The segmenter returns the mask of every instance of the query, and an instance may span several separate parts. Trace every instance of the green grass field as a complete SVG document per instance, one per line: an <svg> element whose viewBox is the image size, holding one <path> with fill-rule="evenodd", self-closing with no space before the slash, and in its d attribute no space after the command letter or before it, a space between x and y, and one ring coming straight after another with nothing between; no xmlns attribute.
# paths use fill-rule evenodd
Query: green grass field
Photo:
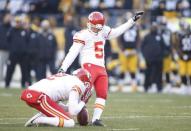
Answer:
<svg viewBox="0 0 191 131"><path fill-rule="evenodd" d="M12 89L8 90L4 89L0 89L0 131L35 131L33 130L48 131L66 130L75 131L91 131L89 130L98 131L159 131L191 131L191 96L172 95L156 94L134 93L110 93L108 99L102 118L107 127L93 127L91 126L81 127L77 125L73 128L65 128L65 129L53 127L34 127L28 128L24 127L24 123L34 114L37 112L34 109L30 108L23 102L19 99L21 89ZM92 98L88 105L89 114L92 116L92 110L95 97Z"/></svg>

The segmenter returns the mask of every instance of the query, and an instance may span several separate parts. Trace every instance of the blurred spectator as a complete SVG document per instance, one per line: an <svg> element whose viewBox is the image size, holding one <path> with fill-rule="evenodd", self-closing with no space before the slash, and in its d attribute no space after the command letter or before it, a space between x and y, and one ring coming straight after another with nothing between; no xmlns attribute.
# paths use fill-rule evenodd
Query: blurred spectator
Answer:
<svg viewBox="0 0 191 131"><path fill-rule="evenodd" d="M26 22L25 30L27 31L27 44L28 42L27 46L28 50L27 49L28 64L27 62L28 66L28 72L27 76L28 76L27 80L29 83L27 84L31 85L33 81L38 80L39 80L40 73L39 75L38 72L39 74L37 67L38 69L39 60L40 62L38 54L40 50L39 50L40 45L38 29L34 24L35 23L29 23L29 19L27 19ZM36 78L37 79L32 79L31 74L32 71L34 71Z"/></svg>
<svg viewBox="0 0 191 131"><path fill-rule="evenodd" d="M2 12L3 11L7 11L9 0L0 0L0 11Z"/></svg>
<svg viewBox="0 0 191 131"><path fill-rule="evenodd" d="M179 0L165 0L166 2L166 10L171 11L175 11L176 9L176 5L178 1Z"/></svg>
<svg viewBox="0 0 191 131"><path fill-rule="evenodd" d="M85 8L84 4L85 0L75 0L74 3L74 10L80 14L81 15L87 14L87 10Z"/></svg>
<svg viewBox="0 0 191 131"><path fill-rule="evenodd" d="M180 31L178 38L179 36L179 40L177 44L177 50L179 57L179 73L181 77L181 82L182 82L181 86L182 92L183 94L187 93L188 88L191 83L190 80L191 82L191 32L190 25L188 23L184 22L182 22L181 29L181 33Z"/></svg>
<svg viewBox="0 0 191 131"><path fill-rule="evenodd" d="M100 0L86 0L84 4L86 9L88 9L90 12L94 10L99 10L100 6Z"/></svg>
<svg viewBox="0 0 191 131"><path fill-rule="evenodd" d="M100 3L100 8L103 9L113 9L116 5L116 0L101 0Z"/></svg>
<svg viewBox="0 0 191 131"><path fill-rule="evenodd" d="M73 6L73 0L60 0L59 9L63 11L64 12L68 12Z"/></svg>
<svg viewBox="0 0 191 131"><path fill-rule="evenodd" d="M40 39L39 55L40 63L38 68L38 74L40 74L37 79L41 79L46 77L47 66L48 67L49 67L51 73L54 74L58 71L56 71L55 63L57 47L57 42L55 37L51 30L49 21L48 20L44 20L41 22Z"/></svg>
<svg viewBox="0 0 191 131"><path fill-rule="evenodd" d="M15 14L20 10L21 10L24 0L10 0L8 4L8 9L9 9L11 14Z"/></svg>
<svg viewBox="0 0 191 131"><path fill-rule="evenodd" d="M133 9L133 6L136 5L138 6L140 4L140 0L137 0L135 1L135 0L129 0L127 1L127 0L122 0L123 3L122 3L124 9L128 9L130 10ZM136 3L135 2L136 2ZM134 4L135 3L135 4Z"/></svg>
<svg viewBox="0 0 191 131"><path fill-rule="evenodd" d="M191 6L188 0L180 0L177 2L176 9L179 13L180 12L181 15L185 17L187 17L191 16Z"/></svg>
<svg viewBox="0 0 191 131"><path fill-rule="evenodd" d="M121 52L119 53L120 67L121 72L120 77L123 81L125 78L125 74L128 73L130 74L131 82L132 83L130 83L133 90L136 90L137 86L136 74L138 70L137 68L138 64L137 48L139 43L139 31L137 26L134 26L128 30L123 34L119 37L119 41L121 49ZM131 12L127 12L125 16L125 21L133 16L133 15Z"/></svg>
<svg viewBox="0 0 191 131"><path fill-rule="evenodd" d="M7 64L9 54L8 49L9 51L9 45L7 39L7 34L11 26L10 25L11 20L12 16L9 14L5 14L3 19L3 23L1 24L0 25L0 35L1 33L0 38L0 80L1 82L4 78L4 74L3 74L5 69L5 65Z"/></svg>
<svg viewBox="0 0 191 131"><path fill-rule="evenodd" d="M16 16L14 22L15 22L15 26L11 28L9 32L8 33L8 41L10 45L10 50L9 60L7 68L6 77L5 81L6 87L9 87L16 64L19 64L21 68L21 72L22 76L21 84L23 88L26 87L27 79L27 68L28 68L26 63L28 63L28 59L26 54L28 49L27 46L27 33L25 29L23 27L23 22L21 16Z"/></svg>
<svg viewBox="0 0 191 131"><path fill-rule="evenodd" d="M157 8L153 9L152 13L151 11L152 20L151 18L152 21L156 21L157 16L163 16L164 15L164 11L166 11L166 6L165 5L166 1L161 1L160 0L159 5Z"/></svg>
<svg viewBox="0 0 191 131"><path fill-rule="evenodd" d="M61 0L31 0L33 1L29 2L29 13L36 13L36 14L40 13L44 14L49 13L59 13L59 8L58 10L59 2Z"/></svg>
<svg viewBox="0 0 191 131"><path fill-rule="evenodd" d="M161 29L160 30L161 35L164 41L165 46L164 51L163 67L164 78L165 84L165 88L167 88L165 89L170 88L171 85L170 74L172 70L171 71L172 57L172 41L171 39L172 35L171 31L167 28L167 24L166 19L164 16L162 20L159 25Z"/></svg>
<svg viewBox="0 0 191 131"><path fill-rule="evenodd" d="M146 92L148 91L148 90L151 86L154 88L156 87L158 92L161 92L162 90L162 70L164 51L164 42L162 38L158 33L158 29L159 29L157 24L155 23L151 26L150 33L146 35L142 43L142 52L146 62L145 79L144 87Z"/></svg>

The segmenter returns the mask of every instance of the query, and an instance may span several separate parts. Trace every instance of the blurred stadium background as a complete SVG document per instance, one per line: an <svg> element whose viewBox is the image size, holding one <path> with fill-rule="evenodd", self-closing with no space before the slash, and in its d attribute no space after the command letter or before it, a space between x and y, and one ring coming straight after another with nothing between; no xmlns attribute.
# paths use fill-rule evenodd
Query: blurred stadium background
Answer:
<svg viewBox="0 0 191 131"><path fill-rule="evenodd" d="M190 31L191 19L191 0L0 0L0 58L0 86L3 88L13 88L11 87L25 88L32 83L43 78L52 73L56 73L62 60L72 44L72 35L77 31L81 29L86 28L87 16L90 12L95 10L103 12L107 20L107 25L114 27L121 24L131 17L134 12L141 10L145 11L144 17L131 30L120 37L107 42L105 49L106 59L106 65L110 80L110 91L131 92L144 91L153 93L157 92L187 94L191 94L191 54L191 35ZM156 37L160 36L164 43L159 42L159 46L154 46L144 49L143 45L150 41L144 38L154 30L157 31ZM156 60L159 63L153 65L153 70L148 70L150 65L148 61L152 59L151 55L157 55ZM186 49L186 55L181 49L181 43L184 38L188 38ZM79 67L78 58L69 70L68 73ZM145 75L149 77L146 81ZM146 60L144 56L149 56ZM147 74L152 71L151 75ZM130 46L123 46L127 44Z"/></svg>

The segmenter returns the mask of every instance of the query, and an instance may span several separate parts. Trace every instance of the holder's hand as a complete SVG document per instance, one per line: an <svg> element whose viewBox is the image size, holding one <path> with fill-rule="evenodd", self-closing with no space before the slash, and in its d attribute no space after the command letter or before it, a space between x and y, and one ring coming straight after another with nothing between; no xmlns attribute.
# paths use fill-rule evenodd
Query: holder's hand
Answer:
<svg viewBox="0 0 191 131"><path fill-rule="evenodd" d="M86 88L86 89L84 93L81 97L81 101L85 102L86 103L87 103L89 99L92 95L91 87L90 87Z"/></svg>
<svg viewBox="0 0 191 131"><path fill-rule="evenodd" d="M59 68L58 73L65 73L65 71L61 68Z"/></svg>

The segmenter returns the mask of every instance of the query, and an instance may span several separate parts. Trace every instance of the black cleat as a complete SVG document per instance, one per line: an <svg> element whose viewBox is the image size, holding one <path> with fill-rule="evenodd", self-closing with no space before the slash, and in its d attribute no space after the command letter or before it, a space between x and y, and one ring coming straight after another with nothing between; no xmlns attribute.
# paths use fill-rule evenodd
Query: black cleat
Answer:
<svg viewBox="0 0 191 131"><path fill-rule="evenodd" d="M92 124L92 126L100 126L105 127L105 125L103 124L101 120L96 119Z"/></svg>

